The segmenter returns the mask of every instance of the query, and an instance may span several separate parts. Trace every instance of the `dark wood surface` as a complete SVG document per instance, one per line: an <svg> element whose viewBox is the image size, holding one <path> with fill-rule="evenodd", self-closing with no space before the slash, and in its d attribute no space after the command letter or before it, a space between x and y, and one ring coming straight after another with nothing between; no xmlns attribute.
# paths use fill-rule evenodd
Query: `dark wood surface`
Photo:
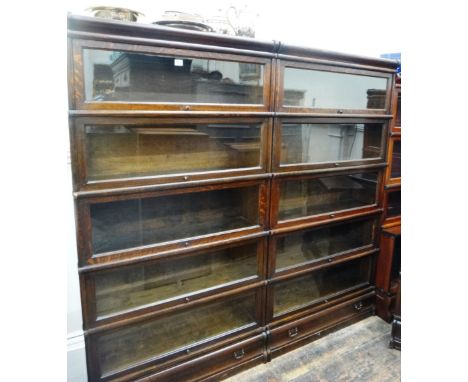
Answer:
<svg viewBox="0 0 468 382"><path fill-rule="evenodd" d="M399 278L399 270L394 268L401 265L401 214L397 212L401 209L401 205L392 205L390 198L401 193L401 177L396 178L392 178L393 147L395 142L401 142L401 115L398 117L398 110L401 106L401 83L396 83L394 89L392 103L392 111L393 117L390 123L390 128L387 146L387 161L389 164L385 171L384 185L381 192L384 211L381 217L380 252L377 264L375 281L377 290L376 297L376 311L377 315L389 323L393 318L398 305L396 292L399 288L400 283ZM400 329L398 325L394 329L396 330ZM398 98L400 98L400 105L398 105ZM401 157L397 158L399 163ZM393 206L394 211L390 211Z"/></svg>
<svg viewBox="0 0 468 382"><path fill-rule="evenodd" d="M401 278L396 286L397 290L396 299L394 312L393 316L392 327L391 338L389 346L395 349L401 350Z"/></svg>
<svg viewBox="0 0 468 382"><path fill-rule="evenodd" d="M346 223L351 227L366 219L382 223L389 156L387 146L390 131L394 132L395 93L392 87L396 62L292 46L282 43L186 31L150 25L112 21L72 15L68 19L69 51L69 95L70 137L77 230L80 281L89 381L214 381L270 359L316 338L373 314L375 305L375 258L379 250L378 223L373 224L371 237L363 241L353 238L349 248L339 243L322 255L301 263L299 247L292 246L287 255L299 262L290 267L275 269L278 240L289 235ZM263 65L263 104L169 102L162 92L153 94L147 102L106 102L86 100L84 70L87 63L83 48L96 48L170 57L191 57L210 60L222 60ZM286 120L316 123L382 123L381 152L375 159L280 166L281 126ZM163 128L165 134L195 134L194 124L262 124L262 129L255 147L243 141L235 147L224 139L225 147L193 143L193 162L189 157L152 165L162 140L145 138L133 146L119 138L112 151L86 142L85 126L92 125L140 127L155 124ZM387 79L389 85L385 91L370 96L369 102L384 102L382 109L320 109L283 107L283 98L299 96L292 91L283 92L284 65L341 73L374 76ZM321 213L312 213L296 218L279 221L280 186L289 181L347 175L354 173L377 173L373 202L351 207L344 204ZM328 285L318 299L293 288L282 296L292 308L273 316L276 285L348 267L356 262L366 262L366 277L348 285ZM185 343L182 329L192 313L238 296L253 296L253 321L243 326L242 309L225 314L231 318L216 322L216 314L199 319L200 335L193 344ZM251 276L236 278L227 271L215 276L208 263L201 265L193 260L218 251L226 251L225 259L232 257L232 273L236 271L237 248L247 242L257 246L250 259ZM221 150L258 150L258 165L243 168L224 161L225 169L199 170L200 166L215 166L219 164L203 150L206 146ZM132 201L150 200L164 200L150 217L140 210L131 223L129 210L116 215L111 209L99 232L96 227L96 206L109 208ZM144 339L155 335L163 342L151 344L154 348L139 359L137 341L130 328ZM162 225L158 214L175 215L178 207L187 224ZM178 153L180 143L188 144L184 137L160 147L169 157ZM90 179L90 172L110 168L115 179ZM109 314L98 314L97 299L105 297L105 306L114 306ZM96 251L97 242L106 243L112 234L118 244ZM234 189L256 189L237 202ZM116 340L112 333L126 333L129 354L125 355L125 340ZM131 232L148 236L131 245L128 236ZM223 86L228 92L244 91L249 85ZM159 239L164 231L181 233L168 241ZM219 191L232 195L222 203L212 196ZM185 282L191 292L178 294L177 286ZM249 224L236 226L233 211ZM123 293L114 300L105 294L112 289ZM181 207L189 195L198 195L188 207ZM113 272L118 276L112 281L98 278ZM221 89L220 84L206 83L204 89ZM157 322L164 322L165 332L160 334ZM184 173L170 172L177 168L188 168ZM240 95L230 94L224 99L233 100ZM125 171L135 176L119 177ZM293 198L292 203L301 204L300 198ZM172 272L163 264L174 264ZM317 239L311 246L324 245ZM160 175L150 172L168 170ZM184 260L183 268L175 265ZM147 162L138 163L139 156Z"/></svg>

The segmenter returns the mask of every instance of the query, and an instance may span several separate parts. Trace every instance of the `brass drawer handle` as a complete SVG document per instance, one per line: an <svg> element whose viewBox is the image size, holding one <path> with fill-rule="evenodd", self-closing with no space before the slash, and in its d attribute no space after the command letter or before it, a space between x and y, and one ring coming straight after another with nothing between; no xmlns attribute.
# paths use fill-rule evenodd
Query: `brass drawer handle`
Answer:
<svg viewBox="0 0 468 382"><path fill-rule="evenodd" d="M241 359L243 358L245 354L244 349L239 350L241 351L235 351L233 354L234 358L237 360Z"/></svg>
<svg viewBox="0 0 468 382"><path fill-rule="evenodd" d="M299 331L298 332L298 327L294 327L296 328L289 329L288 331L288 335L291 339L292 338L298 335Z"/></svg>
<svg viewBox="0 0 468 382"><path fill-rule="evenodd" d="M354 309L358 311L360 311L363 307L362 301L358 301L360 302L354 304Z"/></svg>

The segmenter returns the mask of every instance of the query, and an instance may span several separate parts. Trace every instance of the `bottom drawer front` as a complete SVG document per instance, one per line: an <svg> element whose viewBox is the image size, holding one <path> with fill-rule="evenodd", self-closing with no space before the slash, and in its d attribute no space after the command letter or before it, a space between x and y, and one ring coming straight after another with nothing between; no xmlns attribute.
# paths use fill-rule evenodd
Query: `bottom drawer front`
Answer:
<svg viewBox="0 0 468 382"><path fill-rule="evenodd" d="M271 330L270 348L274 350L282 346L295 341L300 338L308 337L328 328L338 324L353 317L372 310L373 306L374 296L369 296L362 299L355 299L349 302L346 302L325 310L316 313L310 316L292 322Z"/></svg>
<svg viewBox="0 0 468 382"><path fill-rule="evenodd" d="M260 362L264 362L265 346L265 334L261 334L253 338L236 343L213 352L178 365L151 376L140 379L139 382L147 382L151 381L166 382L200 381L234 367L239 366L249 361L256 359Z"/></svg>

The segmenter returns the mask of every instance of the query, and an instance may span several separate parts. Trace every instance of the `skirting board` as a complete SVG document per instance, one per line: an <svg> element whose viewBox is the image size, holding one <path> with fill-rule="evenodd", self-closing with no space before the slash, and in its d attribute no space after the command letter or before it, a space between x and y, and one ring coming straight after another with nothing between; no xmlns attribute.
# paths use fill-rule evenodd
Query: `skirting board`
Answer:
<svg viewBox="0 0 468 382"><path fill-rule="evenodd" d="M86 361L84 338L82 330L81 331L68 333L67 340L67 382L87 382Z"/></svg>

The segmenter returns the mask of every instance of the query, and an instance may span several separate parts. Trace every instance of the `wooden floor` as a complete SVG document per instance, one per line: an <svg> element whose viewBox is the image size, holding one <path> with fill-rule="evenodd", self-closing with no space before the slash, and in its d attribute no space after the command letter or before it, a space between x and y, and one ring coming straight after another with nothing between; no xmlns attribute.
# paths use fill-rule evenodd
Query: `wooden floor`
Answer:
<svg viewBox="0 0 468 382"><path fill-rule="evenodd" d="M388 345L390 338L391 326L376 316L373 316L346 328L340 330L312 343L274 359L269 363L260 365L223 381L226 382L323 382L391 382L400 381L400 351L389 349Z"/></svg>

